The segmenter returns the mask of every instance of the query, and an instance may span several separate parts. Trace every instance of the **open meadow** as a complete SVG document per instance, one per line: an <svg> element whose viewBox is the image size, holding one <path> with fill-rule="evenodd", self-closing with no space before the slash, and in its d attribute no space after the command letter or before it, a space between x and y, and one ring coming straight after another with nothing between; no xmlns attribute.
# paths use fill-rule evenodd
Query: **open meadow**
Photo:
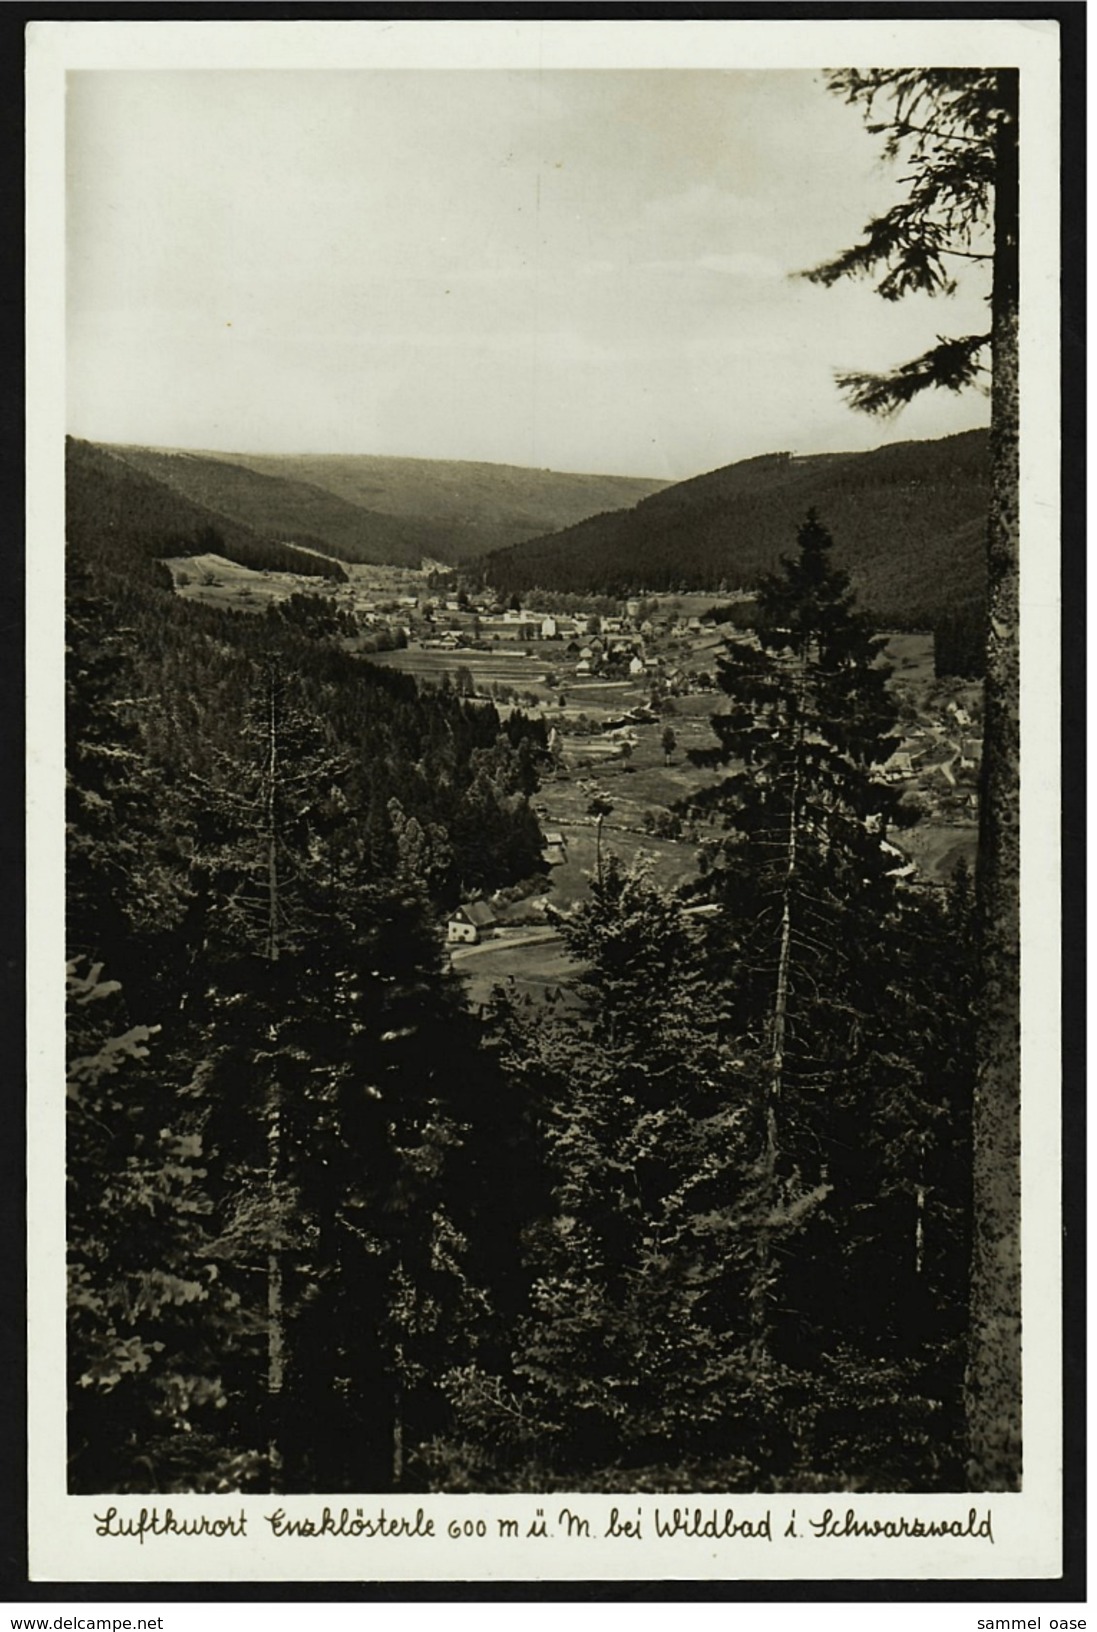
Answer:
<svg viewBox="0 0 1097 1632"><path fill-rule="evenodd" d="M520 1002L569 1001L568 987L579 971L556 930L545 929L532 933L505 930L498 937L475 946L450 948L450 960L453 968L461 976L470 1005L479 1008L489 1003L496 988L502 988L513 999Z"/></svg>
<svg viewBox="0 0 1097 1632"><path fill-rule="evenodd" d="M418 680L438 685L447 673L452 680L461 668L471 673L477 692L485 692L491 685L501 682L522 690L532 687L542 687L549 667L541 651L515 647L504 650L483 651L463 648L435 649L410 645L397 650L370 655L370 660L382 666L413 675Z"/></svg>

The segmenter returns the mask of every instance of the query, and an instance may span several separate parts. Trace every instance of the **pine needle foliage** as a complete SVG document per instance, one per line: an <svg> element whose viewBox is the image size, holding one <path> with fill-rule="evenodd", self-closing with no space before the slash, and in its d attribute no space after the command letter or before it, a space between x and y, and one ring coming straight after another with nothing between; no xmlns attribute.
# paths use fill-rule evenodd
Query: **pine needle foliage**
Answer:
<svg viewBox="0 0 1097 1632"><path fill-rule="evenodd" d="M712 720L718 745L693 757L727 773L691 803L719 828L702 886L720 907L709 934L714 978L726 983L735 1028L759 1085L749 1118L758 1209L751 1288L752 1353L760 1372L815 1373L815 1386L872 1389L876 1363L886 1354L911 1365L940 1332L930 1317L903 1328L901 1287L914 1285L914 1197L926 1194L918 1165L950 1107L949 1094L932 1075L933 1049L949 1011L933 976L933 929L922 903L898 881L902 859L887 837L902 813L881 768L898 745L897 712L879 639L856 609L847 578L831 561L833 541L811 512L799 530L799 552L760 585L756 629L729 642L718 673L728 703ZM941 1287L928 1301L940 1309Z"/></svg>
<svg viewBox="0 0 1097 1632"><path fill-rule="evenodd" d="M543 1150L550 1190L548 1213L526 1233L531 1289L504 1374L473 1366L451 1375L456 1416L453 1440L435 1448L436 1467L503 1488L623 1487L663 1460L670 1443L691 1466L716 1447L735 1464L747 1398L742 1318L743 1127L749 1088L735 1066L719 998L705 979L702 942L695 924L638 869L625 870L611 855L591 884L590 900L563 931L584 972L576 990L584 1011L531 1025L522 1048L540 1082Z"/></svg>
<svg viewBox="0 0 1097 1632"><path fill-rule="evenodd" d="M802 275L826 288L847 277L871 277L881 298L893 303L910 294L952 295L957 287L957 268L974 262L989 266L995 255L990 227L996 175L996 139L1009 115L1001 100L997 73L984 70L875 69L831 71L827 87L850 105L862 109L869 133L883 137L883 157L903 164L904 195L888 210L868 221L858 242ZM985 379L992 337L989 327L985 333L954 338L938 336L936 346L885 374L839 371L836 382L854 408L887 418L928 387L960 391ZM888 107L886 119L876 115L881 103Z"/></svg>
<svg viewBox="0 0 1097 1632"><path fill-rule="evenodd" d="M911 291L950 292L954 284L944 265L982 259L991 264L989 331L982 339L991 357L991 483L986 535L987 603L984 627L984 750L981 770L979 851L976 884L980 925L980 991L973 1150L974 1215L967 1398L972 1488L1016 1490L1021 1473L1020 1058L1020 831L1019 827L1020 711L1019 596L1020 70L1016 69L907 69L838 70L830 75L830 89L863 110L871 134L884 137L884 156L906 160L905 197L888 213L868 225L861 243L807 275L826 285L847 274L883 273L876 292L891 300ZM939 337L937 347L890 374L844 376L851 402L869 412L889 413L929 384L961 389L975 380L980 337L951 342ZM878 102L888 110L882 120L874 115Z"/></svg>

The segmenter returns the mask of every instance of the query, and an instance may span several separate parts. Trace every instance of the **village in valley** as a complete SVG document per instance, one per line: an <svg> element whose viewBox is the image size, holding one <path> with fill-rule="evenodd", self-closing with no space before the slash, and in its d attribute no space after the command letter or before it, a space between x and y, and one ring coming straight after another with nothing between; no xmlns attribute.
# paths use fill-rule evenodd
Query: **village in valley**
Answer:
<svg viewBox="0 0 1097 1632"><path fill-rule="evenodd" d="M585 898L603 855L643 863L662 886L676 890L705 870L717 830L682 807L689 797L720 774L694 765L689 752L714 743L709 720L727 701L718 684L719 659L728 642L751 642L751 592L733 589L626 597L564 595L535 590L505 598L438 561L424 560L419 568L340 562L342 580L251 569L213 554L168 560L178 595L236 612L261 613L289 602L314 610L326 632L363 659L413 675L421 685L450 687L471 702L493 703L503 717L514 708L545 723L548 747L534 804L543 835L543 875L487 898L479 895L458 904L444 925L449 958L465 979L471 1002L483 1005L499 983L532 1001L556 993L574 972L555 926ZM982 688L975 681L935 676L932 633L890 632L883 652L899 697L902 740L879 774L900 788L911 824L888 840L896 875L914 887L942 888L958 861L975 859Z"/></svg>

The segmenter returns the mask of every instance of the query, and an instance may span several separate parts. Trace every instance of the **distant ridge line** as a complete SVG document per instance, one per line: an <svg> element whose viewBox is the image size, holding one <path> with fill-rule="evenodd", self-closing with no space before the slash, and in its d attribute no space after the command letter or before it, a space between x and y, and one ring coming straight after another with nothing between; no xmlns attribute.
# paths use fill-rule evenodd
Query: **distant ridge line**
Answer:
<svg viewBox="0 0 1097 1632"><path fill-rule="evenodd" d="M616 595L672 592L677 589L748 589L793 547L797 525L810 507L817 511L835 539L836 563L848 571L861 606L893 627L937 628L951 613L979 618L985 595L984 531L989 495L989 433L979 428L942 438L888 443L867 452L794 455L784 452L753 457L657 490L629 509L612 511L488 554L474 564L489 585L507 595L533 589Z"/></svg>
<svg viewBox="0 0 1097 1632"><path fill-rule="evenodd" d="M252 455L118 443L91 445L211 510L269 537L308 543L345 561L412 566L425 557L451 564L571 524L602 511L631 505L666 485L653 479L559 473L476 461L448 462L375 455Z"/></svg>

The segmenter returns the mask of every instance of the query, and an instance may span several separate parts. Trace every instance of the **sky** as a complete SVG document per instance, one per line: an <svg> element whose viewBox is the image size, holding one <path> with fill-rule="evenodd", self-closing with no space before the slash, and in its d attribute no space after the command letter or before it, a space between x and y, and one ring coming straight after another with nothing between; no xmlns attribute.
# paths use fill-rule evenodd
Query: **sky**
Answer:
<svg viewBox="0 0 1097 1632"><path fill-rule="evenodd" d="M68 430L89 439L232 451L366 453L485 461L676 480L764 452L859 449L986 424L989 405L980 395L932 393L889 423L865 418L841 402L834 370L888 367L918 354L940 334L977 332L988 323L980 267L953 298L884 303L864 281L822 290L796 275L854 241L868 218L900 195L902 171L880 159L878 142L812 71L414 69L373 71L77 71L67 76L67 304Z"/></svg>

